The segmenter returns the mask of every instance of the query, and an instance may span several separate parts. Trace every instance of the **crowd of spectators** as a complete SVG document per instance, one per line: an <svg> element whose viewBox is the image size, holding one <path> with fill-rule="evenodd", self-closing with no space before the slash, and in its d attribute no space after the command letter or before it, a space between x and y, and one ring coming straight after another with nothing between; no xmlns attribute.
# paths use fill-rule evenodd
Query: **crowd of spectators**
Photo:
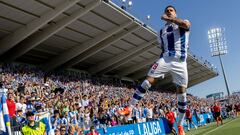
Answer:
<svg viewBox="0 0 240 135"><path fill-rule="evenodd" d="M32 112L36 114L43 112L49 112L51 120L52 126L56 133L64 134L68 132L83 134L83 130L89 130L91 126L98 128L103 128L131 123L137 123L155 120L165 116L165 107L170 108L173 113L177 116L177 105L176 94L170 93L166 93L155 91L148 91L145 97L134 107L132 117L121 116L116 112L127 105L134 91L134 88L130 88L125 84L118 82L109 81L83 76L78 72L74 73L59 72L47 73L48 74L36 67L22 64L0 64L0 79L2 87L8 89L7 103L10 117L13 120L12 125L23 125L27 123L26 114L28 112ZM199 114L211 112L211 107L214 103L214 100L196 97L188 94L189 107L197 118ZM227 104L223 105L223 112L229 115L232 110L240 111L239 96L232 95L231 98L231 104ZM35 119L37 119L37 115L35 115Z"/></svg>

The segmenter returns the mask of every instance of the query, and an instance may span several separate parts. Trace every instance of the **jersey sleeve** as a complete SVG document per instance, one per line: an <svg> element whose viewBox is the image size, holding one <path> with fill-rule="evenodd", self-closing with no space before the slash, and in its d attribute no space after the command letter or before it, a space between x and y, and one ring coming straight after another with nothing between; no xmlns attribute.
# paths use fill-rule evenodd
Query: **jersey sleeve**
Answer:
<svg viewBox="0 0 240 135"><path fill-rule="evenodd" d="M158 43L160 44L158 44L161 49L162 49L163 45L163 40L162 42L163 39L161 37L162 33L162 29L160 29L157 34L158 34L157 37Z"/></svg>

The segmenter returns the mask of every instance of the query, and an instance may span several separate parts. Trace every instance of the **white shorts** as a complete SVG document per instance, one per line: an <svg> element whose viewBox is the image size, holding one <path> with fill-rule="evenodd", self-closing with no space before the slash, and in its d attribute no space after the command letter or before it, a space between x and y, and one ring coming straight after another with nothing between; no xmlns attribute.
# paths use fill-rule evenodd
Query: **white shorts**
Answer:
<svg viewBox="0 0 240 135"><path fill-rule="evenodd" d="M174 83L179 86L183 86L183 87L187 88L188 83L188 79L187 62L185 61L180 61L179 59L171 57L163 57L161 58L153 64L151 68L148 73L148 76L155 78L158 78L163 77L164 79L164 75L168 72L172 75L173 80L173 84Z"/></svg>

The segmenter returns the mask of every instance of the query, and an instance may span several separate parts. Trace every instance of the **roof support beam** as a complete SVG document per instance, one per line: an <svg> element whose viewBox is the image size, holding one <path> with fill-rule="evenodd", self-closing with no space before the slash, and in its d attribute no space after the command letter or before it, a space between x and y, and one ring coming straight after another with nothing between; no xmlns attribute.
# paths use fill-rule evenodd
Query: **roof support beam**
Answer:
<svg viewBox="0 0 240 135"><path fill-rule="evenodd" d="M201 74L202 72L206 72L205 71L204 69L201 69L201 67L194 67L196 68L188 69L188 75L192 75ZM207 70L206 69L206 71L207 71Z"/></svg>
<svg viewBox="0 0 240 135"><path fill-rule="evenodd" d="M211 78L215 77L215 75L209 75L211 76L205 75L203 78L202 76L193 80L189 81L188 88L194 85L200 83L198 82L203 82Z"/></svg>
<svg viewBox="0 0 240 135"><path fill-rule="evenodd" d="M71 67L88 58L92 56L98 52L108 47L115 42L123 38L129 34L130 34L135 31L141 27L140 25L136 25L132 27L126 31L127 30L122 31L122 32L110 37L110 38L107 39L101 42L95 46L91 48L83 53L74 58L65 64L63 64L67 66L65 67Z"/></svg>
<svg viewBox="0 0 240 135"><path fill-rule="evenodd" d="M68 0L57 7L53 10L45 14L44 15L28 24L24 27L17 30L13 33L7 36L0 41L0 55L1 55L10 49L23 40L35 32L40 28L56 17L58 16L68 9L74 5L81 0Z"/></svg>
<svg viewBox="0 0 240 135"><path fill-rule="evenodd" d="M90 68L89 72L93 73L97 73L105 69L110 66L111 66L116 63L117 63L122 60L128 57L133 54L135 54L136 55L136 52L141 51L139 50L143 51L142 49L150 45L151 48L154 46L150 44L152 44L152 43L156 41L157 40L151 40L151 41L144 43L141 45L137 47L130 49L130 50L120 54L114 57L113 58L103 62L99 64L95 67ZM146 51L145 49L144 52ZM140 54L137 54L137 56L138 55Z"/></svg>
<svg viewBox="0 0 240 135"><path fill-rule="evenodd" d="M41 32L36 33L31 36L27 39L22 42L11 50L10 49L8 60L11 61L15 60L17 57L21 56L30 50L46 40L53 35L62 29L76 20L80 17L84 15L97 6L100 5L101 1L98 0L97 2L95 1L91 3L84 8L80 9L71 15L69 16L67 16L55 24L53 24L47 28L46 28Z"/></svg>
<svg viewBox="0 0 240 135"><path fill-rule="evenodd" d="M149 71L146 70L142 70L144 71L141 71L137 73L130 76L130 78L133 78L133 80L137 80L142 78L146 76L147 76L147 72Z"/></svg>
<svg viewBox="0 0 240 135"><path fill-rule="evenodd" d="M123 60L121 60L117 63L113 65L106 68L100 72L98 73L103 74L113 70L114 69L115 69L120 66L124 64L137 57L148 50L154 47L155 46L157 45L152 45L152 44L146 47L141 50L140 50L125 58L125 55L123 55L121 56L125 59L120 58Z"/></svg>
<svg viewBox="0 0 240 135"><path fill-rule="evenodd" d="M150 64L153 64L153 60L154 61L159 57L155 56L142 62L138 63L133 66L127 67L128 68L121 70L123 71L119 73L119 76L124 76L134 72L143 68Z"/></svg>
<svg viewBox="0 0 240 135"><path fill-rule="evenodd" d="M85 42L82 44L78 46L76 46L63 53L63 54L52 59L50 61L43 65L43 68L46 70L51 70L65 63L75 57L81 54L90 48L94 46L99 43L108 38L114 34L120 31L124 28L131 24L132 22L133 21L129 21L117 27L112 29L109 31L105 33L103 33L96 37L90 40Z"/></svg>
<svg viewBox="0 0 240 135"><path fill-rule="evenodd" d="M199 75L197 74L191 76L189 79L189 81L196 80L194 79L201 78L209 75L207 74L209 73L205 73L205 72Z"/></svg>

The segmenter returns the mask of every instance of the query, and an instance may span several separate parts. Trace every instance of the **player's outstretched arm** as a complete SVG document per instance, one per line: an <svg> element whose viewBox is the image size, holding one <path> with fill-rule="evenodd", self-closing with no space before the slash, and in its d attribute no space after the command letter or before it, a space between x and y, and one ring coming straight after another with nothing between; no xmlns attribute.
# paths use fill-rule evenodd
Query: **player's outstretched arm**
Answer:
<svg viewBox="0 0 240 135"><path fill-rule="evenodd" d="M185 29L190 29L191 23L189 21L183 20L179 18L169 17L165 14L160 18L165 21L174 23Z"/></svg>

